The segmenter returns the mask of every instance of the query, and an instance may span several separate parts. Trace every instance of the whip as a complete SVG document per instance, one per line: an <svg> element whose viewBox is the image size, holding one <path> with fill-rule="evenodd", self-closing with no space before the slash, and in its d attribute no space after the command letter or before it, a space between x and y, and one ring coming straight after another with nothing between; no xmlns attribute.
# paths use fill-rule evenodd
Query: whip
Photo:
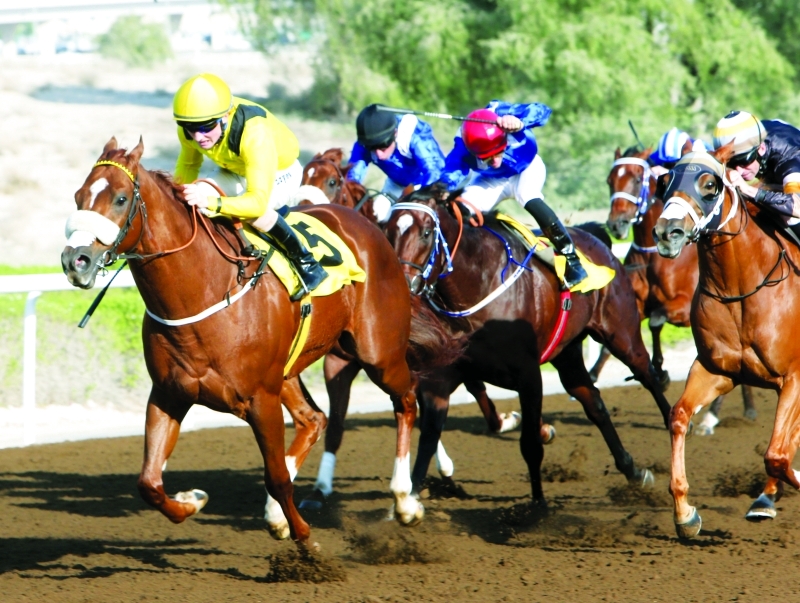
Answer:
<svg viewBox="0 0 800 603"><path fill-rule="evenodd" d="M444 113L419 111L408 109L389 107L381 105L377 105L377 110L382 111L401 114L408 114L445 119L460 121L492 124L496 125L496 121L486 119L465 117L466 116L456 116Z"/></svg>
<svg viewBox="0 0 800 603"><path fill-rule="evenodd" d="M631 120L628 120L628 123L635 137L640 148L643 150L646 148L641 141L637 133Z"/></svg>

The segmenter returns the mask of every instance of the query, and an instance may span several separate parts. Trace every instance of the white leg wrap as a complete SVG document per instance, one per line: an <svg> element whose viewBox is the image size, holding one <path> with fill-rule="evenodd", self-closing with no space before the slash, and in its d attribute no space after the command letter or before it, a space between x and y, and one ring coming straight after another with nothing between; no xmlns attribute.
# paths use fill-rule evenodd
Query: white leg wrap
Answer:
<svg viewBox="0 0 800 603"><path fill-rule="evenodd" d="M264 517L268 524L268 528L271 534L277 539L284 539L289 537L290 533L288 522L282 509L278 501L267 493L267 497L265 507L265 513ZM287 468L289 472L292 482L297 474L296 461L295 457L290 456L285 458Z"/></svg>
<svg viewBox="0 0 800 603"><path fill-rule="evenodd" d="M450 457L448 456L444 447L440 439L437 447L437 451L435 457L437 470L442 477L452 477L454 470L454 464Z"/></svg>
<svg viewBox="0 0 800 603"><path fill-rule="evenodd" d="M412 486L410 474L410 453L408 453L402 458L396 458L394 467L393 476L390 485L390 490L395 494L407 494L411 492Z"/></svg>
<svg viewBox="0 0 800 603"><path fill-rule="evenodd" d="M336 455L328 451L324 452L321 460L317 479L315 484L315 488L321 491L324 496L328 496L333 492L332 482L336 461Z"/></svg>
<svg viewBox="0 0 800 603"><path fill-rule="evenodd" d="M695 429L695 433L698 435L713 435L715 426L721 421L710 411L704 414L704 416Z"/></svg>

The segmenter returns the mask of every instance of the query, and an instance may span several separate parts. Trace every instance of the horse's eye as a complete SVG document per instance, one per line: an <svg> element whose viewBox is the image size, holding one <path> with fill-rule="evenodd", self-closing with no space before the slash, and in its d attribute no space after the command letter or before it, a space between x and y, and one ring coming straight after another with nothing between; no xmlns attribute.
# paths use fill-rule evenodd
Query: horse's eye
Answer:
<svg viewBox="0 0 800 603"><path fill-rule="evenodd" d="M640 177L636 177L635 180L635 184L640 185L641 185L642 181L642 178Z"/></svg>
<svg viewBox="0 0 800 603"><path fill-rule="evenodd" d="M430 237L431 235L431 229L425 229L422 234L422 237L426 239Z"/></svg>
<svg viewBox="0 0 800 603"><path fill-rule="evenodd" d="M117 197L115 201L115 204L119 206L126 204L128 200L126 196L122 195L118 197Z"/></svg>
<svg viewBox="0 0 800 603"><path fill-rule="evenodd" d="M332 178L330 180L329 178L328 184L330 187L334 187L336 184L336 180Z"/></svg>

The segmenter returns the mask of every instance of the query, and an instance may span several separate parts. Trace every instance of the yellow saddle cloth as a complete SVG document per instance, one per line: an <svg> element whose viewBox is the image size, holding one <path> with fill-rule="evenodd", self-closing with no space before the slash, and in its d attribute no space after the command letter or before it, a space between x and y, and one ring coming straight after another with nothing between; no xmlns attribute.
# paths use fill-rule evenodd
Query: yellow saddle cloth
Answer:
<svg viewBox="0 0 800 603"><path fill-rule="evenodd" d="M286 222L291 226L301 240L325 269L328 275L317 288L310 292L311 297L329 295L354 282L365 282L366 274L358 264L353 253L340 237L319 220L303 212L289 212L285 217ZM268 264L270 268L291 294L299 289L300 281L282 251L266 242L252 231L252 227L245 223L245 234L251 244L269 254Z"/></svg>
<svg viewBox="0 0 800 603"><path fill-rule="evenodd" d="M615 270L606 266L599 266L591 262L576 246L576 251L582 265L587 273L588 277L570 289L570 291L584 293L602 288L612 281L615 275ZM534 234L529 228L510 216L499 212L495 214L496 219L507 224L519 233L528 245L528 249L534 248L538 245L552 246L550 241ZM563 285L566 262L566 258L561 255L555 255L554 259L556 275Z"/></svg>

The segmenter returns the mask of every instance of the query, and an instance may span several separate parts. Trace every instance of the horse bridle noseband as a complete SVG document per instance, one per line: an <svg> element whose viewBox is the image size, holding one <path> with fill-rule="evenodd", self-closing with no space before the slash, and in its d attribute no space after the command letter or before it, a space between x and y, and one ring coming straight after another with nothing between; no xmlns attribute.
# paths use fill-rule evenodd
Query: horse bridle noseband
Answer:
<svg viewBox="0 0 800 603"><path fill-rule="evenodd" d="M650 197L650 179L652 174L650 165L647 160L636 157L624 157L616 159L612 165L612 170L616 167L622 165L635 165L643 168L642 182L638 196L621 191L614 192L609 199L612 203L617 198L622 198L634 204L637 210L636 216L631 223L635 225L640 223L648 210L652 200Z"/></svg>
<svg viewBox="0 0 800 603"><path fill-rule="evenodd" d="M108 249L104 251L98 263L102 269L114 263L119 259L140 259L144 257L126 252L118 253L117 250L126 238L136 216L141 214L141 227L138 238L128 251L135 249L140 243L144 233L147 216L146 207L140 192L138 176L121 163L109 160L98 160L93 167L107 165L119 168L130 178L133 185L133 194L127 217L115 240Z"/></svg>

